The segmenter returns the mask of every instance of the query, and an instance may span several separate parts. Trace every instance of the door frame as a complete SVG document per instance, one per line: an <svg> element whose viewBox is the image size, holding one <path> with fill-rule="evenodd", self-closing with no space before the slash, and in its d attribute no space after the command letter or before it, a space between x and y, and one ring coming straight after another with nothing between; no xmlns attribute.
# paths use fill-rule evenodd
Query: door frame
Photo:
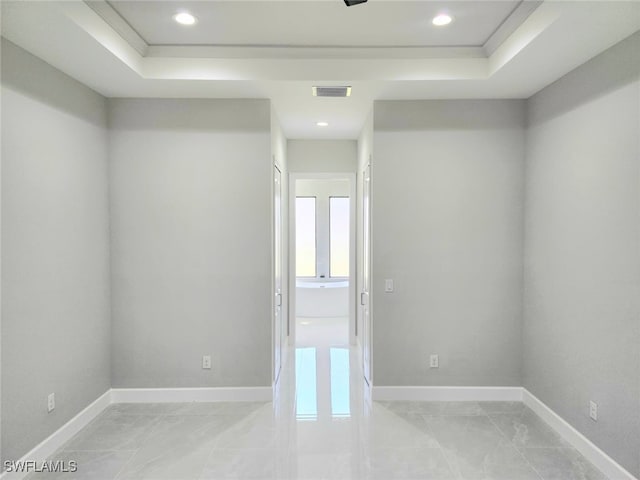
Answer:
<svg viewBox="0 0 640 480"><path fill-rule="evenodd" d="M361 172L362 185L359 192L360 208L362 232L360 247L362 256L360 259L362 268L359 276L358 312L358 317L361 323L360 348L360 355L362 360L363 376L369 392L371 392L373 373L373 358L372 309L372 227L372 206L371 159L370 155L369 162L365 164ZM365 197L366 197L368 209L365 211ZM366 293L366 302L362 301ZM364 253L369 253L366 259Z"/></svg>
<svg viewBox="0 0 640 480"><path fill-rule="evenodd" d="M284 184L286 180L282 171L282 167L276 162L274 157L271 182L272 194L272 268L271 306L273 351L272 358L272 385L278 384L284 359L284 352L288 344L284 337L286 332L285 317L283 311L286 286L285 267L285 260L284 240L286 233L284 227L285 209ZM280 292L277 291L277 279L278 265L280 274ZM276 193L279 192L279 213L277 208ZM276 177L276 170L279 178L279 185L275 187ZM278 226L278 217L280 221Z"/></svg>
<svg viewBox="0 0 640 480"><path fill-rule="evenodd" d="M305 179L314 180L349 180L350 214L350 238L349 281L349 345L356 345L357 341L356 331L357 305L357 259L358 255L357 246L357 221L356 172L344 172L324 173L289 173L289 186L288 190L289 210L289 240L288 244L289 256L289 295L288 316L287 320L289 344L295 346L296 337L295 333L296 325L296 244L295 234L296 228L295 217L296 181Z"/></svg>

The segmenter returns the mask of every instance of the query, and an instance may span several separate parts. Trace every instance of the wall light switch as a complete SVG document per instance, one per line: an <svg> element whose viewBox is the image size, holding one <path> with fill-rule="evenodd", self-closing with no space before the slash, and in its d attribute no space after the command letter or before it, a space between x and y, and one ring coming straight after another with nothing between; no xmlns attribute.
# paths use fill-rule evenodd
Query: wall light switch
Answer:
<svg viewBox="0 0 640 480"><path fill-rule="evenodd" d="M385 291L386 293L390 293L394 291L394 283L393 279L385 279Z"/></svg>
<svg viewBox="0 0 640 480"><path fill-rule="evenodd" d="M55 393L52 393L48 395L47 402L47 410L49 413L53 411L55 408Z"/></svg>
<svg viewBox="0 0 640 480"><path fill-rule="evenodd" d="M597 421L598 419L598 406L595 402L591 401L590 402L590 406L589 413L590 417L593 421Z"/></svg>
<svg viewBox="0 0 640 480"><path fill-rule="evenodd" d="M211 369L211 356L203 356L202 359L202 368L205 369Z"/></svg>

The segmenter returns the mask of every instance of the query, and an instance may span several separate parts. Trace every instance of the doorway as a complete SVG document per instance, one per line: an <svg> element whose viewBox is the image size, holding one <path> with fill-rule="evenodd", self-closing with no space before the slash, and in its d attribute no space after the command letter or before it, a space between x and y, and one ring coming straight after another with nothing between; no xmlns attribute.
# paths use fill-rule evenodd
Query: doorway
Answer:
<svg viewBox="0 0 640 480"><path fill-rule="evenodd" d="M296 173L290 175L290 293L290 341L297 347L349 345L356 345L356 265L355 261L356 239L355 220L356 214L355 175L347 173L325 174Z"/></svg>

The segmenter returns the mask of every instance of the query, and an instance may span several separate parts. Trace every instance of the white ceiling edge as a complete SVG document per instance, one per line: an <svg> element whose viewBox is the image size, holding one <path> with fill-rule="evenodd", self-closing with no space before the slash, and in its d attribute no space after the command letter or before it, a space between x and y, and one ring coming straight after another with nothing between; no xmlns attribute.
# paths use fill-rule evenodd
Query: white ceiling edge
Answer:
<svg viewBox="0 0 640 480"><path fill-rule="evenodd" d="M487 58L484 47L387 47L383 46L367 47L320 47L298 46L247 46L171 45L149 45L145 57L150 58L177 58L242 59L390 59L430 59L453 58Z"/></svg>
<svg viewBox="0 0 640 480"><path fill-rule="evenodd" d="M105 19L83 1L81 2L67 2L62 5L64 12L68 17L129 68L140 75L143 68L143 62L144 58L138 50L117 31L109 24L105 20Z"/></svg>
<svg viewBox="0 0 640 480"><path fill-rule="evenodd" d="M452 46L430 47L402 46L389 47L384 45L363 47L345 45L329 47L325 46L279 45L157 45L147 43L142 37L120 14L107 0L81 0L93 10L143 57L221 58L300 58L315 59L338 58L382 58L386 59L401 58L475 58L490 57L533 12L542 4L544 0L521 0L518 4L488 38L483 45L471 46Z"/></svg>
<svg viewBox="0 0 640 480"><path fill-rule="evenodd" d="M514 10L487 40L483 46L484 53L488 58L508 39L515 30L523 24L526 20L543 2L543 0L522 0L518 6Z"/></svg>
<svg viewBox="0 0 640 480"><path fill-rule="evenodd" d="M489 57L479 57L457 56L465 53L458 48L453 51L457 54L452 58L387 58L389 52L381 58L272 58L221 58L144 56L126 40L100 14L83 2L75 2L62 5L66 15L141 77L146 79L181 80L230 80L331 81L342 78L361 80L409 81L486 79L501 68L524 48L555 19L555 15L535 14L542 10L554 10L549 6L538 7L504 42L509 48L500 47ZM192 47L171 47L174 55L178 49L187 50ZM441 55L446 51L446 47L438 49ZM354 49L353 53L361 52L368 49ZM155 55L159 53L156 46Z"/></svg>
<svg viewBox="0 0 640 480"><path fill-rule="evenodd" d="M120 36L132 46L140 55L145 56L148 54L149 45L118 13L106 0L94 0L90 1L84 0L82 1L93 10L109 24L112 28L118 32Z"/></svg>

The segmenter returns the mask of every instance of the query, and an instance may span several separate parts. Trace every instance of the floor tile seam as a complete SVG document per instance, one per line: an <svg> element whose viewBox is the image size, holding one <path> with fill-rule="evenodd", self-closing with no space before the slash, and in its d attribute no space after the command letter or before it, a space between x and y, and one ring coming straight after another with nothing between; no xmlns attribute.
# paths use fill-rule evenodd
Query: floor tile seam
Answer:
<svg viewBox="0 0 640 480"><path fill-rule="evenodd" d="M249 451L256 452L254 451L275 450L287 450L287 448L267 447L269 448L261 447L222 447L224 448L219 447L214 444L210 453L215 450L234 451Z"/></svg>
<svg viewBox="0 0 640 480"><path fill-rule="evenodd" d="M200 472L196 478L199 480L206 480L204 477L204 473L207 466L212 458L213 453L217 450L237 452L238 451L250 451L273 450L277 450L276 448L252 447L232 447L222 448L218 447L219 436L225 431L229 430L228 429L221 432L216 435L215 441L213 441L205 460L202 465Z"/></svg>
<svg viewBox="0 0 640 480"><path fill-rule="evenodd" d="M464 480L462 474L454 469L444 449L441 445L439 441L438 440L438 444L439 446L437 448L444 459L446 464L448 467L451 474L454 479L459 480Z"/></svg>
<svg viewBox="0 0 640 480"><path fill-rule="evenodd" d="M73 452L84 453L88 452L93 453L97 453L101 452L106 453L131 452L137 451L137 449L112 449L114 448L106 449L80 449L76 448L71 450L59 450L58 453L75 453Z"/></svg>
<svg viewBox="0 0 640 480"><path fill-rule="evenodd" d="M179 413L171 413L162 415L164 417L231 417L236 416L233 414L228 414L206 413L193 413L189 414Z"/></svg>
<svg viewBox="0 0 640 480"><path fill-rule="evenodd" d="M526 446L528 447L523 447L524 450L546 449L555 449L564 450L577 451L574 447L568 446L565 447L561 446Z"/></svg>
<svg viewBox="0 0 640 480"><path fill-rule="evenodd" d="M59 453L73 451L85 451L76 449L68 450L67 447L72 444L75 438L88 429L92 424L96 423L99 419L105 415L106 411L107 410L103 410L97 415L91 421L85 425L60 446L55 452L51 455ZM88 451L94 451L92 450L85 450Z"/></svg>
<svg viewBox="0 0 640 480"><path fill-rule="evenodd" d="M505 433L501 430L493 420L490 415L487 415L490 421L503 438L505 438L514 449L517 453L533 471L539 478L541 480L545 480L543 476L540 473L517 446L513 441L509 439Z"/></svg>
<svg viewBox="0 0 640 480"><path fill-rule="evenodd" d="M279 448L273 447L261 447L257 448L241 447L221 447L213 446L211 453L216 450L233 452L252 451L277 451L284 450Z"/></svg>
<svg viewBox="0 0 640 480"><path fill-rule="evenodd" d="M433 415L417 414L421 417L427 428L429 436L436 441L437 447L432 448L439 450L451 474L455 479L460 480L464 480L461 474L456 472L451 463L439 439L436 438L428 424L425 417L433 418L435 416Z"/></svg>
<svg viewBox="0 0 640 480"><path fill-rule="evenodd" d="M164 415L156 415L157 418L153 426L149 430L145 436L141 439L139 443L139 447L135 450L125 464L121 468L114 477L114 480L117 480L121 478L121 476L129 465L133 460L139 452L141 450L142 446L155 430L159 428L160 420Z"/></svg>
<svg viewBox="0 0 640 480"><path fill-rule="evenodd" d="M486 416L483 414L479 415L473 414L475 415L465 414L450 414L446 415L440 414L434 414L418 412L409 412L406 414L410 414L419 415L423 417L477 417Z"/></svg>
<svg viewBox="0 0 640 480"><path fill-rule="evenodd" d="M213 441L209 451L203 463L199 473L195 478L199 480L202 480L204 475L205 470L211 459L212 455L216 448L216 441Z"/></svg>
<svg viewBox="0 0 640 480"><path fill-rule="evenodd" d="M431 430L429 427L427 419L446 417L450 418L454 417L458 418L479 417L486 417L498 431L502 436L502 433L498 427L492 422L490 418L487 414L477 415L467 415L463 414L459 415L430 415L420 414L428 429L431 434ZM435 440L440 444L439 440Z"/></svg>
<svg viewBox="0 0 640 480"><path fill-rule="evenodd" d="M121 476L126 470L128 466L133 460L138 452L139 452L140 448L138 448L138 449L132 452L130 456L127 460L116 473L113 478L113 480L117 480L121 478Z"/></svg>
<svg viewBox="0 0 640 480"><path fill-rule="evenodd" d="M139 444L140 446L146 442L156 430L160 428L161 420L165 417L162 415L157 415L157 418L151 424L151 428L149 428L148 432L141 439ZM140 447L137 448L140 449Z"/></svg>

